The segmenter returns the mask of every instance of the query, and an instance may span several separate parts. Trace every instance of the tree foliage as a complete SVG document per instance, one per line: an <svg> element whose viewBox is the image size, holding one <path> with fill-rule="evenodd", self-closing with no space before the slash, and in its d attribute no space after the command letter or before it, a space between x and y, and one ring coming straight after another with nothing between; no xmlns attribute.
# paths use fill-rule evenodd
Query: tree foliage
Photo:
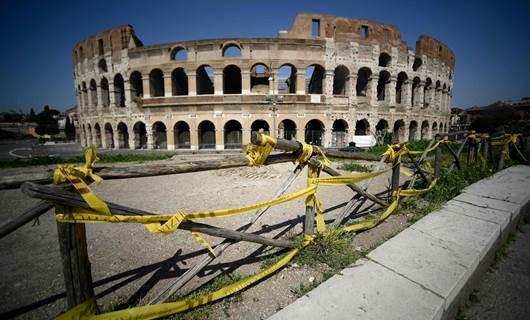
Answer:
<svg viewBox="0 0 530 320"><path fill-rule="evenodd" d="M59 129L58 124L57 117L60 113L58 110L52 109L46 104L43 111L36 116L36 120L37 126L35 130L37 134L42 135L46 134L50 135L54 135L59 133Z"/></svg>

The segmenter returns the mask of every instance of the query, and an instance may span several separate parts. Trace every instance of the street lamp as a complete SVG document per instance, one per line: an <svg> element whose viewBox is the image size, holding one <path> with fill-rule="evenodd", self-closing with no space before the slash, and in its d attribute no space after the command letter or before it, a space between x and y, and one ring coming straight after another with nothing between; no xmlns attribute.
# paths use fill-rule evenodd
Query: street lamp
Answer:
<svg viewBox="0 0 530 320"><path fill-rule="evenodd" d="M278 108L277 105L278 102L283 102L283 96L281 96L275 95L274 89L275 87L275 80L272 67L272 63L271 65L270 70L270 75L268 79L269 83L271 80L273 85L272 94L266 96L266 100L272 102L272 106L268 108L271 112L272 110L273 118L273 127L272 134L275 138L277 135L276 120Z"/></svg>

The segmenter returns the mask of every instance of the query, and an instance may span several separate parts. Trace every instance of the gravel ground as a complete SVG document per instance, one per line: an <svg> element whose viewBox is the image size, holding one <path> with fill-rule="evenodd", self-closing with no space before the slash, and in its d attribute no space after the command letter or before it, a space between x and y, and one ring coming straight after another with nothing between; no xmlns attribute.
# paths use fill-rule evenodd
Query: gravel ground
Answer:
<svg viewBox="0 0 530 320"><path fill-rule="evenodd" d="M88 248L99 306L119 304L125 306L143 303L198 261L205 252L187 231L179 231L167 236L150 234L142 225L126 224L87 224ZM293 168L292 164L287 163L261 168L240 168L176 175L105 181L93 189L104 199L155 213L172 213L178 210L189 212L235 207L271 198ZM51 213L42 216L34 227L29 224L0 240L0 252L3 258L0 263L0 318L16 316L23 318L50 318L66 309L55 221ZM258 319L266 317L294 300L293 289L308 281L309 277L318 277L321 271L305 267L289 267L234 298L212 305L210 318ZM205 283L221 272L236 272L242 275L254 273L261 268L259 261L269 253L258 244L237 243L183 289L187 292ZM272 208L256 225L253 230L264 229L264 236L286 236L301 232L300 218L304 215L303 198ZM378 227L356 238L356 247L366 248L406 227L406 218L397 215ZM13 217L37 202L24 196L18 189L0 191L3 219ZM325 208L337 208L326 213L326 218L332 218L353 194L347 187L321 187L318 191ZM248 214L204 221L214 225L234 229L248 222ZM375 179L370 190L374 192L383 190L388 183L388 176L382 176ZM306 187L305 171L290 188L290 192ZM213 245L222 241L218 238L204 236Z"/></svg>

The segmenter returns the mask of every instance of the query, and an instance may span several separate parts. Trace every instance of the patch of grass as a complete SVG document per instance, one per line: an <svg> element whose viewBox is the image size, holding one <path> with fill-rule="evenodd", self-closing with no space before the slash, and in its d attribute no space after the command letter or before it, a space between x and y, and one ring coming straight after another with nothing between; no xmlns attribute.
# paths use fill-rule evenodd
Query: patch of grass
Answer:
<svg viewBox="0 0 530 320"><path fill-rule="evenodd" d="M47 156L38 156L27 159L4 160L0 161L0 168L17 168L34 166L60 164L77 164L84 163L84 157L80 156L71 158L66 158ZM97 156L101 159L96 163L110 163L121 162L144 161L165 160L170 158L174 155L170 153L144 153L140 154L101 154Z"/></svg>
<svg viewBox="0 0 530 320"><path fill-rule="evenodd" d="M364 172L371 172L371 169L364 165L354 163L350 162L351 163L345 163L339 166L338 169L349 171Z"/></svg>
<svg viewBox="0 0 530 320"><path fill-rule="evenodd" d="M359 254L353 250L352 245L353 234L340 234L342 235L332 234L326 237L318 235L312 243L305 247L295 256L294 261L300 265L307 265L312 266L318 263L324 264L328 266L333 270L340 270L352 264L359 258Z"/></svg>
<svg viewBox="0 0 530 320"><path fill-rule="evenodd" d="M306 283L301 284L298 288L292 289L291 292L298 298L299 298L305 295L317 287L323 282L327 280L332 277L335 273L333 272L325 272L322 274L322 278L318 280L316 279L312 282L306 284Z"/></svg>

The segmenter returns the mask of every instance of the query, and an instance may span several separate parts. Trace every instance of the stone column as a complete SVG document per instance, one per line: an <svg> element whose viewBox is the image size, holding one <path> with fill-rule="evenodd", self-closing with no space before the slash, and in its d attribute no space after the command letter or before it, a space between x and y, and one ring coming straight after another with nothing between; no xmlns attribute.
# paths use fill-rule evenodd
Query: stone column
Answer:
<svg viewBox="0 0 530 320"><path fill-rule="evenodd" d="M272 69L271 72L271 76L274 80L269 81L269 94L278 94L278 86L279 80L278 73L278 69Z"/></svg>
<svg viewBox="0 0 530 320"><path fill-rule="evenodd" d="M242 128L242 142L243 146L244 146L250 143L251 130L250 127L248 128Z"/></svg>
<svg viewBox="0 0 530 320"><path fill-rule="evenodd" d="M368 81L367 88L367 97L368 95L370 105L373 106L377 105L378 100L377 99L377 86L379 78L380 77L376 74L372 74L372 75Z"/></svg>
<svg viewBox="0 0 530 320"><path fill-rule="evenodd" d="M128 144L129 142L129 149L134 150L135 150L135 145L136 139L134 131L133 126L129 126L131 127L128 127L129 139Z"/></svg>
<svg viewBox="0 0 530 320"><path fill-rule="evenodd" d="M190 149L192 150L196 150L200 149L198 147L199 144L198 141L198 131L196 127L193 123L190 123Z"/></svg>
<svg viewBox="0 0 530 320"><path fill-rule="evenodd" d="M346 94L349 98L350 99L350 103L355 104L357 103L356 82L357 84L357 74L350 74L348 78L348 84L347 82L348 87L346 89Z"/></svg>
<svg viewBox="0 0 530 320"><path fill-rule="evenodd" d="M169 150L175 150L175 139L174 132L173 128L166 128L166 132L167 148Z"/></svg>
<svg viewBox="0 0 530 320"><path fill-rule="evenodd" d="M329 97L332 97L333 95L333 86L334 70L330 70L326 69L325 71L325 75L323 81L324 88L323 89L323 94L324 94Z"/></svg>
<svg viewBox="0 0 530 320"><path fill-rule="evenodd" d="M96 85L97 99L97 108L98 110L102 110L103 108L103 103L102 90L100 84L98 84Z"/></svg>
<svg viewBox="0 0 530 320"><path fill-rule="evenodd" d="M217 95L222 95L223 93L223 70L221 69L214 69L214 94Z"/></svg>
<svg viewBox="0 0 530 320"><path fill-rule="evenodd" d="M95 103L97 103L97 101L93 101L91 91L90 89L86 89L90 92L87 94L89 110L93 111L94 109L95 111Z"/></svg>
<svg viewBox="0 0 530 320"><path fill-rule="evenodd" d="M411 99L412 93L412 81L410 80L406 80L403 84L401 90L401 105L405 107L409 111L412 107Z"/></svg>
<svg viewBox="0 0 530 320"><path fill-rule="evenodd" d="M82 147L86 147L86 138L85 134L82 129L82 124L79 124L79 128L75 128L78 129L79 129L79 131L80 143Z"/></svg>
<svg viewBox="0 0 530 320"><path fill-rule="evenodd" d="M149 98L151 97L150 92L150 84L149 75L142 77L143 93L143 97L145 98Z"/></svg>
<svg viewBox="0 0 530 320"><path fill-rule="evenodd" d="M432 109L433 108L435 107L435 90L432 86L428 89L427 96L428 107Z"/></svg>
<svg viewBox="0 0 530 320"><path fill-rule="evenodd" d="M330 127L328 128L326 128L324 132L323 143L322 142L323 147L330 147L332 143L332 128Z"/></svg>
<svg viewBox="0 0 530 320"><path fill-rule="evenodd" d="M147 146L147 149L151 150L154 149L154 139L153 132L151 124L146 123L145 127L146 127Z"/></svg>
<svg viewBox="0 0 530 320"><path fill-rule="evenodd" d="M132 100L131 87L130 83L128 79L126 81L124 78L124 88L125 106L128 107L132 107Z"/></svg>
<svg viewBox="0 0 530 320"><path fill-rule="evenodd" d="M389 106L394 107L396 106L396 92L397 78L392 76L391 75L390 80L390 81L385 84L385 102L387 102Z"/></svg>
<svg viewBox="0 0 530 320"><path fill-rule="evenodd" d="M194 73L188 75L188 95L191 96L195 96L197 95L196 82L196 74Z"/></svg>
<svg viewBox="0 0 530 320"><path fill-rule="evenodd" d="M103 149L107 149L107 139L106 135L107 133L104 126L101 129L101 146Z"/></svg>
<svg viewBox="0 0 530 320"><path fill-rule="evenodd" d="M251 83L250 71L246 70L242 70L244 71L241 71L241 93L244 94L250 94L251 90Z"/></svg>
<svg viewBox="0 0 530 320"><path fill-rule="evenodd" d="M216 145L215 148L217 150L224 150L224 130L221 126L221 128L218 128L216 125L215 134Z"/></svg>
<svg viewBox="0 0 530 320"><path fill-rule="evenodd" d="M437 88L439 89L435 89L434 102L434 106L436 110L441 110L441 96L442 92L441 88Z"/></svg>
<svg viewBox="0 0 530 320"><path fill-rule="evenodd" d="M113 132L114 149L116 149L116 150L120 148L119 141L119 132L117 126L116 124L116 126L112 126Z"/></svg>
<svg viewBox="0 0 530 320"><path fill-rule="evenodd" d="M424 89L425 83L424 81L420 81L420 82L417 88L416 87L415 102L415 107L422 109L424 108Z"/></svg>
<svg viewBox="0 0 530 320"><path fill-rule="evenodd" d="M114 83L109 81L109 108L111 111L115 111L117 109L116 105L114 87Z"/></svg>
<svg viewBox="0 0 530 320"><path fill-rule="evenodd" d="M172 95L172 79L171 74L167 75L168 74L164 74L163 78L164 84L164 96L167 97L171 97Z"/></svg>
<svg viewBox="0 0 530 320"><path fill-rule="evenodd" d="M298 69L297 71L296 90L296 94L301 95L305 95L306 93L305 89L306 75L306 69L304 68L302 69Z"/></svg>

